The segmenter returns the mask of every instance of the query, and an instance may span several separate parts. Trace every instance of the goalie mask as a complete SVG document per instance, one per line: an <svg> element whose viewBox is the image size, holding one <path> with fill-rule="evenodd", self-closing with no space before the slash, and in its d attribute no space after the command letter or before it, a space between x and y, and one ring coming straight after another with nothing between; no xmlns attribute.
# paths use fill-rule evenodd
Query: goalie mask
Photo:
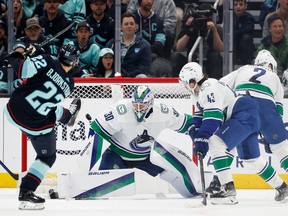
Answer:
<svg viewBox="0 0 288 216"><path fill-rule="evenodd" d="M189 62L183 66L179 74L179 83L185 88L190 91L194 94L196 94L195 90L197 86L197 85L204 77L202 70L202 68L198 63L194 62Z"/></svg>
<svg viewBox="0 0 288 216"><path fill-rule="evenodd" d="M154 101L154 96L151 90L151 89L148 88L148 86L137 86L132 95L132 104L134 112L136 116L138 122L142 122L144 118L151 109L152 109Z"/></svg>
<svg viewBox="0 0 288 216"><path fill-rule="evenodd" d="M258 54L255 59L254 65L261 66L268 68L270 68L273 72L277 73L277 63L273 56L271 54L268 50L261 50Z"/></svg>

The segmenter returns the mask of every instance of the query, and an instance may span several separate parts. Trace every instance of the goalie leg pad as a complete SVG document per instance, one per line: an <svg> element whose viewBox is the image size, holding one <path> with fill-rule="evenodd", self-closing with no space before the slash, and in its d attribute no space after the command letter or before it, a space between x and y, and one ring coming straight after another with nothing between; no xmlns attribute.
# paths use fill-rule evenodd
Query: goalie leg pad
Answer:
<svg viewBox="0 0 288 216"><path fill-rule="evenodd" d="M160 142L155 141L153 145L153 149L150 155L150 159L152 163L166 170L160 174L160 178L170 183L182 196L187 198L192 197L198 195L202 192L200 181L200 177L198 168L195 164L191 157L184 152L174 146L168 144L164 142L158 143Z"/></svg>

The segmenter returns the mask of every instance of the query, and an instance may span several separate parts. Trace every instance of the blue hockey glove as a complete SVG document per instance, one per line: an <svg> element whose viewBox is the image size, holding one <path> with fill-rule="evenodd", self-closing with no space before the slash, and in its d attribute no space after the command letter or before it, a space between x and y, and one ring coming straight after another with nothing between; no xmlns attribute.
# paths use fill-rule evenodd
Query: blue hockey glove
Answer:
<svg viewBox="0 0 288 216"><path fill-rule="evenodd" d="M209 138L211 136L205 135L201 135L197 134L194 138L194 146L193 150L195 155L199 154L198 153L198 152L202 153L203 158L205 157L209 149L209 144L208 146Z"/></svg>
<svg viewBox="0 0 288 216"><path fill-rule="evenodd" d="M197 125L193 125L189 127L188 130L187 129L189 135L194 142L195 135L196 136L199 131L199 127L195 126Z"/></svg>

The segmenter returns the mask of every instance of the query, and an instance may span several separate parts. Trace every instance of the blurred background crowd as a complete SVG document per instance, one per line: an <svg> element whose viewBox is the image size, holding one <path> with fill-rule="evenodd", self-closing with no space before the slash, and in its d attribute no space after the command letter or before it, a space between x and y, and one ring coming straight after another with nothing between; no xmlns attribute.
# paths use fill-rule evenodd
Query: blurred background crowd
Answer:
<svg viewBox="0 0 288 216"><path fill-rule="evenodd" d="M229 72L223 68L224 58L223 54L225 46L224 27L226 21L225 16L225 3L231 1L219 0L214 1L198 0L77 0L12 0L12 4L5 0L0 0L1 4L0 11L0 93L7 93L7 85L9 78L5 63L8 53L16 50L24 53L32 44L35 51L33 55L47 53L57 57L60 47L65 44L73 44L81 51L80 59L77 67L71 72L73 77L114 77L116 72L115 65L117 55L120 61L120 72L123 77L177 77L182 66L189 61L200 61L207 76L218 79ZM233 12L231 33L233 57L233 69L246 64L251 64L259 51L263 49L269 50L277 61L278 65L278 75L285 87L287 83L286 72L288 65L288 43L286 37L288 33L288 0L233 0L231 11ZM121 35L117 41L117 29ZM116 46L118 41L120 45L120 51ZM119 19L120 26L116 26ZM11 32L9 26L13 27Z"/></svg>

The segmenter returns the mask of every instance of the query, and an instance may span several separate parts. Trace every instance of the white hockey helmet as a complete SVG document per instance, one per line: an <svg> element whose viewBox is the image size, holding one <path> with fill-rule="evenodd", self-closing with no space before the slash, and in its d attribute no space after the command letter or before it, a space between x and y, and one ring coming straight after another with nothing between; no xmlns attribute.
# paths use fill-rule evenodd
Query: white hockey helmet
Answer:
<svg viewBox="0 0 288 216"><path fill-rule="evenodd" d="M264 49L264 50L259 51L255 59L254 65L262 66L265 67L270 68L273 72L277 73L277 63L276 61L269 51Z"/></svg>
<svg viewBox="0 0 288 216"><path fill-rule="evenodd" d="M147 113L152 109L154 101L154 96L150 88L149 87L144 85L139 85L141 86L137 86L132 95L132 103L134 112L136 116L138 122L142 122Z"/></svg>
<svg viewBox="0 0 288 216"><path fill-rule="evenodd" d="M183 87L187 89L193 93L195 93L194 91L197 86L197 83L203 79L204 77L204 76L201 65L195 62L189 62L183 66L179 74L179 82ZM190 83L194 83L194 84L193 88L190 87Z"/></svg>

